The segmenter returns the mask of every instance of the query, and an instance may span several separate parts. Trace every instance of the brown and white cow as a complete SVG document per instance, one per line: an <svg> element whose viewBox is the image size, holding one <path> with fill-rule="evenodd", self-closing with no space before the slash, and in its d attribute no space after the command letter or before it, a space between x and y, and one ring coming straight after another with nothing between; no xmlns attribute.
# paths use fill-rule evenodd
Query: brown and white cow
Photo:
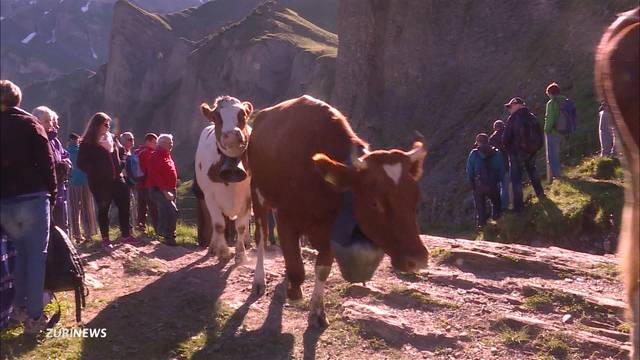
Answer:
<svg viewBox="0 0 640 360"><path fill-rule="evenodd" d="M242 102L236 98L228 96L217 97L212 107L206 104L201 104L201 110L203 114L212 124L203 129L199 141L195 158L195 168L196 180L203 194L211 220L213 230L211 241L209 245L209 253L214 254L224 261L230 257L230 253L225 236L225 230L227 226L235 226L238 236L236 247L236 263L242 263L246 258L244 245L248 235L249 223L251 212L250 177L238 182L225 182L220 178L219 173L223 159L223 154L231 158L241 157L246 163L246 153L251 129L247 122L254 107L248 101Z"/></svg>
<svg viewBox="0 0 640 360"><path fill-rule="evenodd" d="M621 271L625 286L626 296L632 319L632 329L631 333L632 349L630 356L633 359L640 359L640 154L639 150L640 132L640 6L632 10L624 13L610 26L601 39L596 56L595 73L596 85L601 96L609 105L615 125L622 141L627 172L626 177L626 190L618 253L620 258Z"/></svg>
<svg viewBox="0 0 640 360"><path fill-rule="evenodd" d="M257 227L258 261L254 286L259 292L264 290L264 276L261 269L266 235L266 216L268 209L275 209L279 238L285 260L289 300L302 299L301 285L305 275L300 249L299 239L303 234L318 252L315 270L315 286L312 297L309 321L311 325L327 326L323 300L324 284L329 274L333 260L330 238L331 228L341 207L342 192L349 190L354 194L353 213L362 232L391 257L392 265L403 272L427 267L428 252L419 237L419 231L416 221L416 211L420 193L417 181L422 175L426 151L420 142L414 143L414 149L408 152L397 150L382 150L374 151L353 160L353 166L345 165L351 157L354 148L367 147L366 143L355 134L344 116L338 110L323 102L306 95L299 98L289 100L261 111L255 120L248 152L252 178L252 198Z"/></svg>

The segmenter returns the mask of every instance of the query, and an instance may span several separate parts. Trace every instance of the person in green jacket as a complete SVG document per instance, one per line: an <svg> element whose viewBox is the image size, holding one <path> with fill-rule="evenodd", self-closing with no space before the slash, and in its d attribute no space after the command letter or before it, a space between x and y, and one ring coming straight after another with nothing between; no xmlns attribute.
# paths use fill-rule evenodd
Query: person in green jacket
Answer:
<svg viewBox="0 0 640 360"><path fill-rule="evenodd" d="M546 90L546 94L550 99L546 105L546 109L544 126L546 149L546 154L547 164L551 170L551 174L553 179L557 178L561 176L560 154L560 144L561 138L560 134L556 129L556 121L560 114L560 104L567 98L560 94L560 90L558 84L554 82L547 86Z"/></svg>

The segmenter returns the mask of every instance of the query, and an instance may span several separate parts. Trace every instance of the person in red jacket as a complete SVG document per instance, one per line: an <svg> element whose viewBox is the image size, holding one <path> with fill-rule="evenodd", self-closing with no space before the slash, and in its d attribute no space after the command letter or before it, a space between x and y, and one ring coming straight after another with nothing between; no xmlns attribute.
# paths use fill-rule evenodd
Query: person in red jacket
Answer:
<svg viewBox="0 0 640 360"><path fill-rule="evenodd" d="M147 210L151 217L152 224L155 230L157 227L157 210L149 195L149 188L148 171L147 167L150 157L155 150L157 142L157 135L153 133L146 133L144 140L144 144L134 152L138 155L140 162L140 166L145 175L145 179L136 185L138 198L137 207L137 227L139 231L146 232Z"/></svg>
<svg viewBox="0 0 640 360"><path fill-rule="evenodd" d="M160 236L164 237L167 245L175 246L175 234L178 212L176 204L177 172L171 153L173 142L171 134L161 134L158 138L156 149L150 157L147 166L147 173L146 177L149 182L149 193L151 200L155 203L158 213L158 224L156 231Z"/></svg>

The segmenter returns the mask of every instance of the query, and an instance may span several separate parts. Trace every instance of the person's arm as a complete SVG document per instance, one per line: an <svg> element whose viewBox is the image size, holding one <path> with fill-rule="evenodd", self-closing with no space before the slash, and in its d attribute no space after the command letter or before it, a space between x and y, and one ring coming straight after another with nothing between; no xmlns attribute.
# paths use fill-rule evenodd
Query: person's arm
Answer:
<svg viewBox="0 0 640 360"><path fill-rule="evenodd" d="M42 179L44 179L47 189L51 196L51 201L54 202L57 194L57 183L54 158L52 152L47 135L43 127L33 122L30 129L31 131L32 146L31 144L35 158L36 166Z"/></svg>
<svg viewBox="0 0 640 360"><path fill-rule="evenodd" d="M510 149L511 147L513 128L512 121L507 121L505 125L504 131L502 135L502 142L505 149Z"/></svg>
<svg viewBox="0 0 640 360"><path fill-rule="evenodd" d="M473 166L473 154L474 156L473 150L469 155L468 157L466 169L467 178L472 188L474 188L474 175L475 177Z"/></svg>
<svg viewBox="0 0 640 360"><path fill-rule="evenodd" d="M164 194L166 199L173 202L176 198L177 174L174 163L170 156L162 157L162 161L158 170L161 175L161 181L160 188Z"/></svg>
<svg viewBox="0 0 640 360"><path fill-rule="evenodd" d="M77 158L77 167L82 171L88 175L93 173L94 160L91 159L90 152L91 151L87 143L82 143L79 148Z"/></svg>
<svg viewBox="0 0 640 360"><path fill-rule="evenodd" d="M548 134L552 132L555 127L555 123L558 116L559 109L556 102L553 100L549 100L546 105L545 117L544 128L544 132Z"/></svg>

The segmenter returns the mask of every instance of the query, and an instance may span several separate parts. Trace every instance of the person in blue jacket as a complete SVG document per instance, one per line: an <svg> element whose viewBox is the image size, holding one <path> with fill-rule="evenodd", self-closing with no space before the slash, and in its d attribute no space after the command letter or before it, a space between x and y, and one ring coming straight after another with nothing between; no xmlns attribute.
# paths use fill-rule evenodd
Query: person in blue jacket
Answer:
<svg viewBox="0 0 640 360"><path fill-rule="evenodd" d="M495 148L489 145L489 137L486 133L481 133L476 136L475 146L471 151L468 157L466 172L468 180L472 188L476 212L476 225L479 229L485 226L487 221L488 216L486 207L487 199L492 203L492 219L496 220L502 212L499 185L503 180L505 175L505 168L503 154Z"/></svg>

